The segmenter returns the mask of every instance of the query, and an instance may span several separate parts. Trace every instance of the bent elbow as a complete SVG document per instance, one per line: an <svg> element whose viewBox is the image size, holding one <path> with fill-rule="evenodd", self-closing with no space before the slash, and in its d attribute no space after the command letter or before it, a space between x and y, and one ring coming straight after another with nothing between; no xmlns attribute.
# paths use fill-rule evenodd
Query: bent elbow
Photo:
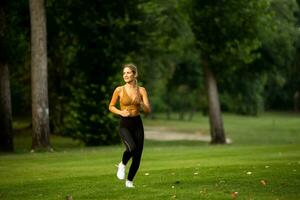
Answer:
<svg viewBox="0 0 300 200"><path fill-rule="evenodd" d="M108 109L111 113L114 106L113 105L109 105Z"/></svg>

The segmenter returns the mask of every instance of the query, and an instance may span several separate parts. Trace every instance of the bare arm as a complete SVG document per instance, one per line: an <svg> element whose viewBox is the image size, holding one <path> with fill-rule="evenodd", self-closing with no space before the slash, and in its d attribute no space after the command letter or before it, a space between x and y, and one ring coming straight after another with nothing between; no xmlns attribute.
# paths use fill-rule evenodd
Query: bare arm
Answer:
<svg viewBox="0 0 300 200"><path fill-rule="evenodd" d="M142 87L140 87L140 93L142 97L142 103L143 111L147 114L149 114L151 111L151 109L147 93L146 89Z"/></svg>
<svg viewBox="0 0 300 200"><path fill-rule="evenodd" d="M115 114L120 115L124 117L125 117L129 116L129 112L126 110L121 111L121 110L116 107L116 104L119 98L120 94L121 87L117 87L114 91L114 92L111 99L109 106L109 111Z"/></svg>

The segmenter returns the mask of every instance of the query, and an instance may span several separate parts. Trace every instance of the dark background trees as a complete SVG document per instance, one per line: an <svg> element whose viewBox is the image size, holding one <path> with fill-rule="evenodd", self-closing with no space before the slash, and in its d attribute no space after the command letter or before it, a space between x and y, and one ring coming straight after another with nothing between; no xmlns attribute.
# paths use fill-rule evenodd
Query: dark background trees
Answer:
<svg viewBox="0 0 300 200"><path fill-rule="evenodd" d="M212 124L211 129L223 131L221 113L225 111L248 115L258 115L266 110L295 110L299 109L299 52L299 1L290 0L256 1L183 1L169 0L165 1L147 0L120 1L96 0L81 1L77 0L48 0L45 5L47 22L47 50L50 129L51 134L58 134L81 140L87 145L107 145L119 142L117 131L117 118L108 113L107 106L112 92L118 84L122 84L121 65L126 62L136 62L140 72L140 84L147 88L154 113L152 117L158 112L165 112L169 118L171 112L177 112L179 119L191 119L195 111L206 113L212 107L219 107L217 125ZM6 3L0 12L5 13L6 26L1 25L1 62L6 61L10 74L12 116L31 116L31 112L30 43L30 27L29 0L1 1ZM215 80L216 90L210 99L217 104L212 105L206 98L209 87L205 87L205 80ZM217 139L212 143L224 143L225 135ZM210 115L214 115L215 111L209 111ZM1 117L1 123L5 121ZM3 18L1 13L1 24Z"/></svg>
<svg viewBox="0 0 300 200"><path fill-rule="evenodd" d="M10 81L11 77L11 72L17 68L13 68L22 58L20 51L22 51L22 43L21 34L18 33L18 26L17 28L18 20L14 17L16 13L12 4L8 1L4 0L0 2L0 149L3 151L13 151L13 143L12 120L12 103L11 92L14 97L14 93L12 92L11 88L15 89L14 81Z"/></svg>
<svg viewBox="0 0 300 200"><path fill-rule="evenodd" d="M218 86L223 77L227 78L232 75L236 70L241 69L248 64L251 64L260 55L255 51L260 47L261 42L257 36L258 29L262 22L268 21L269 12L266 12L268 6L266 1L257 1L245 1L191 1L190 12L191 25L196 38L196 43L201 55L201 61L204 71L206 89L208 100L208 106L210 122L210 128L212 139L212 143L225 143L225 135L221 113L219 97L219 91ZM230 83L228 87L232 85ZM239 105L243 103L241 101Z"/></svg>

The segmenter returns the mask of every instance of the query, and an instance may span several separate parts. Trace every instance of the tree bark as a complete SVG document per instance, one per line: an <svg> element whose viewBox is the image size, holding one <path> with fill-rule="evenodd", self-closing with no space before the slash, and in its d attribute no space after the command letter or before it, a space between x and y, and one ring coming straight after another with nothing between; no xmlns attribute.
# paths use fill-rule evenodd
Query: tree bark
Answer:
<svg viewBox="0 0 300 200"><path fill-rule="evenodd" d="M13 145L13 141L12 120L11 96L10 89L10 81L9 74L8 61L7 52L3 52L7 49L2 45L0 48L5 48L1 52L0 59L0 151L8 152L12 152L14 150ZM1 44L6 40L7 32L5 8L7 1L1 1L0 4L0 42Z"/></svg>
<svg viewBox="0 0 300 200"><path fill-rule="evenodd" d="M226 142L225 133L224 131L222 118L221 113L218 91L216 79L211 69L209 68L207 59L203 57L203 61L205 76L205 82L207 94L208 101L209 115L210 126L211 142L213 144L225 144Z"/></svg>
<svg viewBox="0 0 300 200"><path fill-rule="evenodd" d="M12 123L12 117L11 100L10 87L9 76L9 72L8 65L0 62L0 147L1 151L10 152L12 152L14 148L13 147L13 142Z"/></svg>
<svg viewBox="0 0 300 200"><path fill-rule="evenodd" d="M31 33L31 79L32 101L32 150L41 149L47 149L51 150L50 141L49 114L48 97L47 67L47 47L46 24L46 20L45 7L44 0L30 0L30 11Z"/></svg>

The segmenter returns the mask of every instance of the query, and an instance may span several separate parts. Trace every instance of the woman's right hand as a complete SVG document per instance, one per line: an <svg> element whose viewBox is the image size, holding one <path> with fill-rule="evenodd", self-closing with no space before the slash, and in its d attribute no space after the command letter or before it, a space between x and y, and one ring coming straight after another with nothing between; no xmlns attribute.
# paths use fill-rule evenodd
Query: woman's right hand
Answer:
<svg viewBox="0 0 300 200"><path fill-rule="evenodd" d="M131 113L127 110L122 110L120 114L122 117L128 117L130 114Z"/></svg>

